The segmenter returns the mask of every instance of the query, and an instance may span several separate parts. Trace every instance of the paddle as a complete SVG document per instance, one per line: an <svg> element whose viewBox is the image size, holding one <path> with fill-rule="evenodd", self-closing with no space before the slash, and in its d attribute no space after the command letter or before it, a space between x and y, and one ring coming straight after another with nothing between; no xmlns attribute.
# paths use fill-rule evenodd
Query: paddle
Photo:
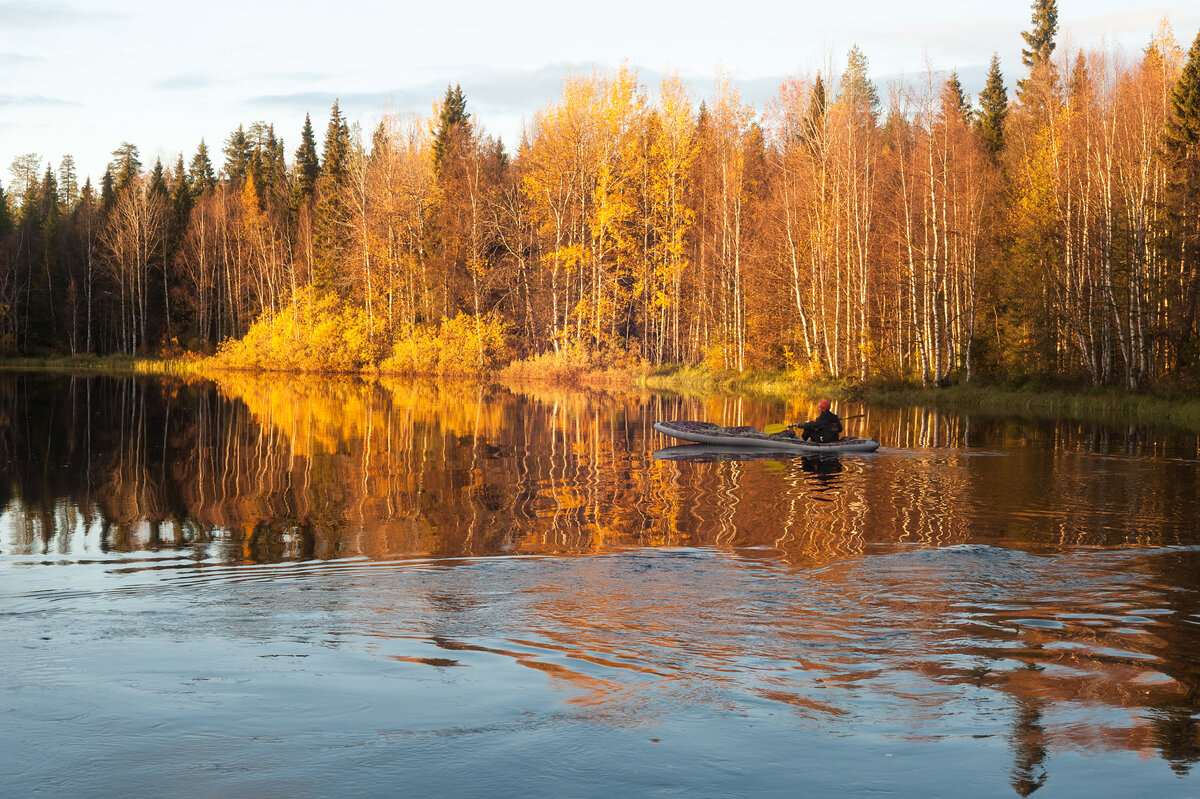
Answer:
<svg viewBox="0 0 1200 799"><path fill-rule="evenodd" d="M764 432L768 434L776 434L784 430L802 426L802 423L789 425L781 424L771 424L764 427ZM849 416L839 417L844 421L851 419L861 418L866 416L866 414L857 414Z"/></svg>

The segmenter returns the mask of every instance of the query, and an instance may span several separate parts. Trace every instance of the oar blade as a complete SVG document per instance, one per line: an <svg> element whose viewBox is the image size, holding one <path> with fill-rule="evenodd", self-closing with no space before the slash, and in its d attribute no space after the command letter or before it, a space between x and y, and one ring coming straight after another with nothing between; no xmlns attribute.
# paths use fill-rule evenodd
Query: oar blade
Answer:
<svg viewBox="0 0 1200 799"><path fill-rule="evenodd" d="M771 424L764 427L764 432L768 434L776 434L788 429L789 425L779 424Z"/></svg>

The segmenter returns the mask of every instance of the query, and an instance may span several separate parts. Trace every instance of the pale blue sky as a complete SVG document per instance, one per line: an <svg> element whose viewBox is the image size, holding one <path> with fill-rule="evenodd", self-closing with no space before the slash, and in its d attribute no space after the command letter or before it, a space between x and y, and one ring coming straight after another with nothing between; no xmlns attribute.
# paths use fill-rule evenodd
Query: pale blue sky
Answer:
<svg viewBox="0 0 1200 799"><path fill-rule="evenodd" d="M1009 87L1020 77L1020 32L1029 27L1030 0L899 2L895 0L694 2L659 3L652 0L602 0L592 5L536 0L395 3L360 0L269 2L226 0L174 3L163 0L0 0L0 182L9 185L8 165L18 155L35 151L56 165L64 153L73 153L83 174L97 180L112 150L124 139L137 144L147 165L158 155L171 164L181 150L189 159L202 136L216 152L233 127L261 120L274 123L292 157L306 110L311 113L320 138L335 96L351 119L370 128L386 109L427 114L448 83L461 83L471 110L487 130L514 145L525 119L556 96L568 66L608 68L626 59L653 89L663 71L678 71L702 98L718 68L731 75L758 110L784 77L842 63L855 42L867 54L877 81L934 69L958 69L974 91L993 51L998 51ZM1088 47L1114 41L1135 55L1166 15L1185 49L1200 31L1200 3L1126 0L1059 0L1060 43Z"/></svg>

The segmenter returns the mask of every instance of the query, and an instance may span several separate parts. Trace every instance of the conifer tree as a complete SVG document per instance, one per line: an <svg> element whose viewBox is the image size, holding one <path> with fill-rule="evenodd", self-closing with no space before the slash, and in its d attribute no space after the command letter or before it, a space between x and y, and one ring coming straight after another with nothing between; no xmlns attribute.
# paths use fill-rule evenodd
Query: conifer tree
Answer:
<svg viewBox="0 0 1200 799"><path fill-rule="evenodd" d="M113 187L114 193L119 193L129 182L139 174L142 167L139 157L139 151L136 145L128 142L123 142L112 154L112 159L108 167L113 174L114 183Z"/></svg>
<svg viewBox="0 0 1200 799"><path fill-rule="evenodd" d="M326 132L320 178L318 185L318 201L314 216L314 246L313 283L320 291L329 291L338 288L335 283L344 242L340 225L346 213L346 203L343 189L348 175L350 152L350 136L348 123L341 114L339 104L335 99Z"/></svg>
<svg viewBox="0 0 1200 799"><path fill-rule="evenodd" d="M979 109L975 116L975 130L986 151L996 160L1004 146L1004 128L1008 110L1008 97L1000 67L998 54L994 52L988 71L984 90L978 95Z"/></svg>
<svg viewBox="0 0 1200 799"><path fill-rule="evenodd" d="M347 168L350 151L349 125L341 114L338 99L333 104L324 142L323 159L321 166L321 176L339 182L344 176Z"/></svg>
<svg viewBox="0 0 1200 799"><path fill-rule="evenodd" d="M959 77L956 71L953 71L945 83L945 91L955 112L964 120L969 120L971 111L970 108L970 102L964 91Z"/></svg>
<svg viewBox="0 0 1200 799"><path fill-rule="evenodd" d="M1056 47L1054 37L1058 30L1056 0L1035 0L1032 4L1032 31L1021 32L1026 45L1022 52L1022 61L1024 66L1032 70L1034 66L1048 60Z"/></svg>
<svg viewBox="0 0 1200 799"><path fill-rule="evenodd" d="M72 209L77 202L79 189L74 158L70 154L64 155L60 163L58 174L58 182L61 204L66 211Z"/></svg>
<svg viewBox="0 0 1200 799"><path fill-rule="evenodd" d="M189 165L189 176L194 199L199 197L207 190L216 188L216 178L205 141L201 139L198 148Z"/></svg>
<svg viewBox="0 0 1200 799"><path fill-rule="evenodd" d="M1182 320L1180 326L1177 367L1181 370L1195 363L1194 344L1198 301L1200 301L1200 33L1188 52L1182 72L1172 92L1164 139L1164 153L1169 168L1168 207L1171 230L1171 245L1181 263L1186 282Z"/></svg>
<svg viewBox="0 0 1200 799"><path fill-rule="evenodd" d="M51 167L48 162L40 187L39 200L40 209L43 219L56 221L61 216L62 208L59 195L57 180Z"/></svg>
<svg viewBox="0 0 1200 799"><path fill-rule="evenodd" d="M1033 81L1035 75L1045 70L1049 70L1049 77L1053 79L1054 73L1050 58L1056 46L1054 38L1058 28L1056 0L1034 0L1032 7L1031 31L1021 32L1026 45L1022 52L1022 62L1030 71L1030 76L1018 82L1018 97L1024 98Z"/></svg>
<svg viewBox="0 0 1200 799"><path fill-rule="evenodd" d="M320 166L316 149L315 138L310 116L306 113L305 121L301 136L301 142L295 153L295 164L294 171L296 178L296 194L301 198L311 197L315 190L316 182L320 172Z"/></svg>
<svg viewBox="0 0 1200 799"><path fill-rule="evenodd" d="M7 196L3 188L2 184L0 184L0 240L12 229L12 217Z"/></svg>
<svg viewBox="0 0 1200 799"><path fill-rule="evenodd" d="M434 158L435 168L440 169L447 152L452 137L461 134L465 137L469 136L470 115L466 111L466 102L460 86L456 84L453 88L447 87L446 94L441 104L432 147Z"/></svg>
<svg viewBox="0 0 1200 799"><path fill-rule="evenodd" d="M852 105L869 112L872 117L877 117L880 106L880 100L876 89L869 76L869 63L866 56L856 44L849 50L846 69L842 77L842 95L850 98Z"/></svg>
<svg viewBox="0 0 1200 799"><path fill-rule="evenodd" d="M245 180L251 164L252 154L252 146L242 125L239 125L226 141L223 151L226 157L226 161L223 170L224 177L233 187L240 187Z"/></svg>
<svg viewBox="0 0 1200 799"><path fill-rule="evenodd" d="M115 197L115 182L110 165L106 169L102 177L101 182L100 203L102 212L106 212L111 207Z"/></svg>
<svg viewBox="0 0 1200 799"><path fill-rule="evenodd" d="M804 132L810 142L816 142L824 126L824 120L827 108L827 92L821 76L818 71L813 87L806 116Z"/></svg>
<svg viewBox="0 0 1200 799"><path fill-rule="evenodd" d="M165 171L160 158L156 158L155 164L151 171L149 189L164 199L169 195Z"/></svg>

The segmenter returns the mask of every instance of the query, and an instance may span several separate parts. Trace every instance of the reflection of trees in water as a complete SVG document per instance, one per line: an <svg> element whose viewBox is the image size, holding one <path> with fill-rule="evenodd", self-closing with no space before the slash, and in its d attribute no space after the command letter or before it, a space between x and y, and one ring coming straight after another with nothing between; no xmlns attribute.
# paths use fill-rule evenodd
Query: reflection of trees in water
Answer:
<svg viewBox="0 0 1200 799"><path fill-rule="evenodd" d="M0 382L0 500L9 511L10 552L67 552L83 538L117 552L215 543L227 560L263 562L311 558L590 552L624 546L716 545L753 555L755 546L795 564L823 564L860 553L872 542L943 545L987 538L1040 542L1154 544L1180 541L1179 508L1195 508L1194 466L1170 462L1145 466L1106 458L1156 448L1139 433L1097 435L1089 426L1055 422L1029 430L1004 422L978 422L929 411L870 411L862 426L888 445L912 448L886 460L856 457L692 463L654 460L650 453L663 442L650 431L657 419L702 418L724 424L765 423L781 415L744 399L585 394L385 381L325 380L308 384L236 375L220 385L141 379L4 377ZM938 682L986 686L1013 698L1013 786L1025 796L1045 782L1045 755L1050 748L1100 745L1131 750L1156 749L1181 774L1200 759L1195 708L1200 704L1195 671L1166 655L1156 667L1170 676L1171 684L1139 686L1142 667L1068 649L1014 648L1011 630L972 632L983 667L930 673ZM1070 734L1043 719L1044 706L1085 700L1113 708L1140 708L1148 722L1129 729L1100 727ZM956 612L943 594L932 594L919 608L895 607L891 616L935 630ZM1163 653L1200 651L1200 628L1177 622L1158 629ZM1048 437L1055 446L1034 448L1028 458L961 449L972 440L1020 445L1023 434ZM1155 560L1165 571L1147 583L1200 586L1196 557ZM1164 600L1175 619L1194 618L1194 592L1175 592ZM1071 676L1041 674L1035 666L1065 663ZM992 663L1014 658L1027 668L994 672ZM444 595L430 600L451 609L464 598ZM430 632L452 642L452 630Z"/></svg>
<svg viewBox="0 0 1200 799"><path fill-rule="evenodd" d="M980 536L1061 543L1106 543L1116 533L1146 543L1174 536L1170 504L1193 490L1181 464L1178 479L1163 480L1153 492L1137 480L1109 476L1094 460L1074 453L1094 446L1087 426L1056 423L1033 431L1055 441L1035 469L1028 458L969 456L959 446L973 438L1021 442L1011 422L975 422L929 410L867 411L860 424L888 444L912 447L912 455L877 469L865 458L695 463L653 461L651 424L659 418L705 418L730 425L780 416L743 398L618 397L547 390L520 393L469 385L347 380L300 382L233 374L214 386L157 380L11 377L0 384L0 398L12 423L0 429L8 476L0 490L20 496L28 548L51 546L56 530L100 527L106 547L133 549L219 540L233 557L250 560L317 557L591 551L613 545L775 546L800 562L854 553L873 540L949 544ZM1029 513L970 517L979 508L1032 501L1042 502Z"/></svg>

